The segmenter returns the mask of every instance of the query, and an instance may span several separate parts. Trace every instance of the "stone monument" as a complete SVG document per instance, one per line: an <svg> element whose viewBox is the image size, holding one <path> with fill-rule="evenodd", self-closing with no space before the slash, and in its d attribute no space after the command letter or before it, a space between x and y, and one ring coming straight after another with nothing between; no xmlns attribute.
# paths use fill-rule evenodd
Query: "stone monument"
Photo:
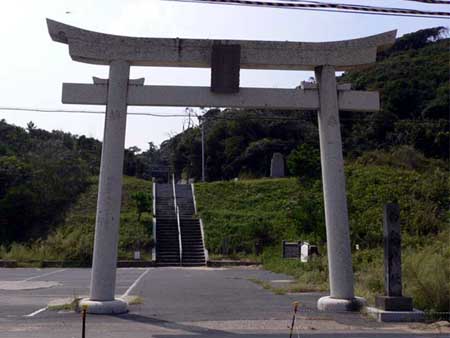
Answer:
<svg viewBox="0 0 450 338"><path fill-rule="evenodd" d="M270 177L275 178L281 178L285 176L285 167L284 158L282 154L278 152L273 154L273 156L271 160L271 164Z"/></svg>
<svg viewBox="0 0 450 338"><path fill-rule="evenodd" d="M372 308L368 309L369 313L380 321L417 321L423 319L423 312L413 310L413 303L411 297L404 297L402 293L402 278L401 255L401 240L400 217L400 209L398 204L388 204L384 206L383 231L384 253L384 266L385 292L384 296L375 296L376 309Z"/></svg>

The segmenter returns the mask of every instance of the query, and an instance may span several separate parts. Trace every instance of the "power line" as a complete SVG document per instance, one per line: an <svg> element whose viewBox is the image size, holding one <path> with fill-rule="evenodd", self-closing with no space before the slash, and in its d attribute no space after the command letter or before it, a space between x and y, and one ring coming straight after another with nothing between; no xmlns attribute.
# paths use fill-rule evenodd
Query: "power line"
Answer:
<svg viewBox="0 0 450 338"><path fill-rule="evenodd" d="M402 0L405 1L416 2L430 4L441 4L450 5L450 1L440 0Z"/></svg>
<svg viewBox="0 0 450 338"><path fill-rule="evenodd" d="M308 111L297 113L304 115L300 117L274 116L264 116L253 113L247 113L246 115L224 116L209 116L195 114L197 118L201 118L205 120L224 120L228 121L241 120L257 120L280 121L307 121L305 114ZM85 110L72 110L62 109L40 108L9 107L0 107L0 110L13 111L33 112L56 113L83 114L99 114L104 115L105 111ZM126 114L128 115L146 116L168 118L180 117L187 118L188 114L164 114L146 113L130 112ZM347 121L373 122L374 121L386 121L386 119L377 118L373 118L369 116L360 118L344 117L340 117L340 121L344 122ZM399 122L410 122L426 124L443 124L443 120L437 121L428 121L413 119L397 119L399 120L391 121L392 123ZM191 111L191 120L194 114ZM261 110L259 111L263 112L266 110ZM450 121L446 121L448 125Z"/></svg>
<svg viewBox="0 0 450 338"><path fill-rule="evenodd" d="M399 17L410 17L429 18L450 17L450 12L432 11L425 11L413 9L377 7L344 4L324 3L320 2L312 3L313 2L305 3L290 2L264 1L242 0L162 0L165 1L186 2L195 3L244 6L262 7L286 9L291 9L317 11L327 12L359 14L396 16Z"/></svg>
<svg viewBox="0 0 450 338"><path fill-rule="evenodd" d="M402 1L416 2L430 4L443 4L450 5L450 1L448 0L404 0ZM321 3L320 1L306 0L273 0L271 1L284 2L288 2L307 3ZM375 6L365 5L347 4L350 5L361 7L366 7L370 8Z"/></svg>
<svg viewBox="0 0 450 338"><path fill-rule="evenodd" d="M345 3L344 3L337 4L339 5L346 6L351 6L362 10L369 9L373 9L374 11L384 9L403 11L406 8L394 7L385 7L366 5L351 4ZM338 5L333 3L317 1L318 0L272 0L270 1L282 3L291 2L299 3L318 4L332 4L336 5ZM407 1L420 1L418 0L404 0ZM450 1L445 3L450 4Z"/></svg>
<svg viewBox="0 0 450 338"><path fill-rule="evenodd" d="M105 114L105 111L85 110L73 110L61 109L39 108L34 108L12 107L0 107L0 110L13 111L39 112L57 113L61 112L62 113L87 114ZM132 112L128 112L127 115L147 116L158 117L186 117L186 114L166 114L146 113Z"/></svg>

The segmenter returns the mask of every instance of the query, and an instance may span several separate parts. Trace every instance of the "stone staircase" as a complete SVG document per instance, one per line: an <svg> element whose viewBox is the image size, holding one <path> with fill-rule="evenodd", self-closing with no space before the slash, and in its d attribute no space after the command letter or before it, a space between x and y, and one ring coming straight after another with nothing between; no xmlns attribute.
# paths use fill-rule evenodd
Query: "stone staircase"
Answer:
<svg viewBox="0 0 450 338"><path fill-rule="evenodd" d="M191 185L176 185L176 193L177 203L179 207L182 245L182 266L206 266L206 260L204 247L201 229L200 220L196 217L192 189Z"/></svg>
<svg viewBox="0 0 450 338"><path fill-rule="evenodd" d="M156 192L155 191L156 198L155 207L156 205L156 264L159 266L175 266L180 265L180 254L178 230L177 220L174 206L173 195L173 189L171 184L155 184Z"/></svg>
<svg viewBox="0 0 450 338"><path fill-rule="evenodd" d="M178 206L180 223L181 237L181 258L180 255L180 250L177 217L174 205L173 184L155 184L156 234L155 232L156 252L156 264L159 266L206 266L206 260L203 240L200 220L196 218L195 211L194 199L191 185L179 184L175 185L176 202Z"/></svg>

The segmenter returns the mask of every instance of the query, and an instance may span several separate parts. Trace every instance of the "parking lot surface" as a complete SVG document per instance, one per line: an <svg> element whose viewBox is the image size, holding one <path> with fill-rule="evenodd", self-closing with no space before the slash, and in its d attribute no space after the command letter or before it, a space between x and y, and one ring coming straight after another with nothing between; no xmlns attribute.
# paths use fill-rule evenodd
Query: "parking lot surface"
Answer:
<svg viewBox="0 0 450 338"><path fill-rule="evenodd" d="M450 337L448 334L420 330L415 326L404 324L380 324L355 313L337 314L320 313L314 308L320 293L309 293L277 295L255 283L254 279L275 284L288 281L291 277L253 268L124 268L117 271L116 295L121 296L127 294L139 296L141 303L130 307L130 313L118 316L88 315L86 337L187 337L193 338L202 337L288 337L292 314L292 303L299 300L301 304L294 331L296 337L422 337ZM71 311L51 311L46 308L51 300L70 297L80 297L89 295L90 269L31 269L0 269L0 338L20 337L81 337L81 314Z"/></svg>

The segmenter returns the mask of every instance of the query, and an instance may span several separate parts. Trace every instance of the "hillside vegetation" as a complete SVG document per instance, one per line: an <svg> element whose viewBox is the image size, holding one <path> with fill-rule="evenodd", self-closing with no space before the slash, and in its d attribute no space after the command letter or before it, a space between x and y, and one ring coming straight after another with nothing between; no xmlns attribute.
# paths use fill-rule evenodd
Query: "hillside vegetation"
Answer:
<svg viewBox="0 0 450 338"><path fill-rule="evenodd" d="M402 166L397 155L397 166L386 166L386 162L392 161L392 153L373 152L346 166L347 188L352 247L359 245L360 251L354 250L354 262L358 292L372 301L374 294L383 294L383 282L382 221L384 204L394 202L400 204L404 254L404 282L406 292L415 298L416 305L424 309L438 311L448 311L450 303L450 249L448 242L450 232L449 209L449 186L448 173L437 165L430 169L424 164L416 169L409 168L408 160ZM274 271L287 273L296 276L298 281L290 291L327 290L328 277L326 256L324 214L321 181L293 178L279 179L245 180L196 184L196 196L199 213L204 222L207 247L212 255L223 256L252 256L262 260L266 268ZM281 259L281 240L306 240L319 246L322 257L309 264ZM438 264L440 269L432 269Z"/></svg>
<svg viewBox="0 0 450 338"><path fill-rule="evenodd" d="M256 252L258 246L278 245L281 240L309 239L315 242L325 242L323 201L321 181L302 182L297 178L278 179L245 180L196 184L196 195L199 213L204 220L208 249L214 254L239 252L250 254ZM402 227L406 243L416 245L425 240L428 236L436 234L448 227L449 207L448 173L438 169L431 172L421 173L416 171L383 166L370 166L354 163L346 167L348 201L352 243L364 248L379 247L382 243L382 209L384 204L392 202L399 203L401 207Z"/></svg>
<svg viewBox="0 0 450 338"><path fill-rule="evenodd" d="M6 259L10 258L22 261L33 260L56 260L75 261L85 264L89 264L92 258L97 198L97 178L91 178L89 188L79 196L67 212L64 222L46 237L26 244L13 243L9 248L0 247L0 258ZM119 258L127 259L132 257L134 249L139 247L143 250L144 258L148 258L152 255L150 249L151 245L152 224L151 209L152 186L151 182L125 176L124 180L120 221L119 250ZM139 196L144 196L149 200L143 208L144 213L140 216L138 206Z"/></svg>
<svg viewBox="0 0 450 338"><path fill-rule="evenodd" d="M100 166L101 142L95 139L55 130L51 132L37 128L32 122L28 123L27 129L8 124L5 120L0 120L0 245L8 246L15 242L25 243L46 237L63 223L69 208L84 191L96 188L89 185L93 182L89 177L98 175ZM125 175L135 176L144 172L146 167L142 164L144 160L138 160L136 154L137 148L133 147L125 151L124 170ZM148 157L145 153L140 155L144 159Z"/></svg>

